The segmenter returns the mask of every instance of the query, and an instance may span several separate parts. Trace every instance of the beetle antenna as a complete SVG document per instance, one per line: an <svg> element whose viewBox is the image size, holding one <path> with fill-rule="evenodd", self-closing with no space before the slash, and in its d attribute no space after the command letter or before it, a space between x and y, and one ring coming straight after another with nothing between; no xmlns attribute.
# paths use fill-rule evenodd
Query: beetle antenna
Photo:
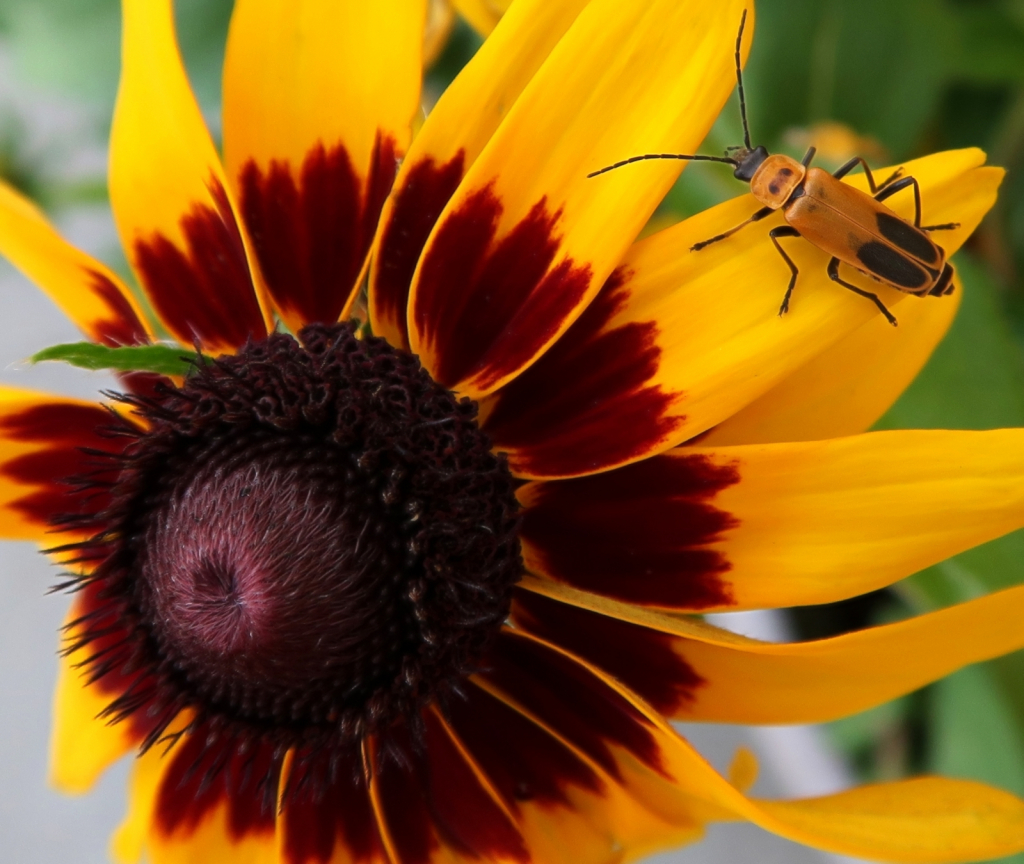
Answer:
<svg viewBox="0 0 1024 864"><path fill-rule="evenodd" d="M592 178L623 166L640 161L668 159L698 161L710 161L727 163L736 166L740 165L737 160L729 157L720 157L705 155L666 154L647 154L636 156L620 161L588 174L587 179Z"/></svg>
<svg viewBox="0 0 1024 864"><path fill-rule="evenodd" d="M742 15L736 42L735 55L735 61L738 86L738 92L744 135L744 142L747 150L753 150L751 140L746 109L744 88L741 67L741 62L740 58L741 50L741 44L748 10L744 9Z"/></svg>

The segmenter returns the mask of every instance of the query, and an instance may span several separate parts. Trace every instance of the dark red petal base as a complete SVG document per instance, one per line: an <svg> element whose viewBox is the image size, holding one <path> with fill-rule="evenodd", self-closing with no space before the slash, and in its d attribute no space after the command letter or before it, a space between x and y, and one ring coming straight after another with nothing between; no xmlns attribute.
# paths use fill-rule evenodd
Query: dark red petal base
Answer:
<svg viewBox="0 0 1024 864"><path fill-rule="evenodd" d="M730 605L731 596L728 582L723 578L731 566L722 553L706 547L738 524L734 516L713 506L715 494L740 480L737 469L715 465L704 456L658 456L616 470L587 477L537 484L537 499L524 512L521 534L528 565L534 552L544 573L573 586L624 601L653 606L693 609Z"/></svg>
<svg viewBox="0 0 1024 864"><path fill-rule="evenodd" d="M653 322L628 324L606 331L607 325L628 300L628 272L615 271L586 310L543 356L494 395L484 426L498 448L514 451L510 457L514 473L529 476L570 476L594 472L642 456L682 424L684 416L670 413L675 397L649 382L658 370L661 351L656 342L657 328Z"/></svg>
<svg viewBox="0 0 1024 864"><path fill-rule="evenodd" d="M320 142L308 152L300 168L274 159L265 171L250 160L240 171L241 209L270 294L278 308L306 323L336 323L356 285L375 232L380 212L397 172L397 147L393 138L378 135L369 174L364 183L356 171L343 144L327 148Z"/></svg>

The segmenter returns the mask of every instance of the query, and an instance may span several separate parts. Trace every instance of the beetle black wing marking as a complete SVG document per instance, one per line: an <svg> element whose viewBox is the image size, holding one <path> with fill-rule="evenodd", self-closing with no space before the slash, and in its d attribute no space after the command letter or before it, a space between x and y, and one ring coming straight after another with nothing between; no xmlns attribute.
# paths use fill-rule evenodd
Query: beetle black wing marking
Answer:
<svg viewBox="0 0 1024 864"><path fill-rule="evenodd" d="M897 321L877 295L871 292L866 291L842 279L839 274L838 269L840 265L840 259L834 256L830 261L827 267L827 274L831 280L859 295L871 300L891 325L897 326Z"/></svg>
<svg viewBox="0 0 1024 864"><path fill-rule="evenodd" d="M934 285L928 292L928 296L945 296L953 293L956 288L952 280L953 274L953 267L947 262L941 275Z"/></svg>
<svg viewBox="0 0 1024 864"><path fill-rule="evenodd" d="M899 217L888 213L880 212L876 214L878 229L882 236L904 251L925 264L938 264L940 257L938 250L919 229L915 228Z"/></svg>
<svg viewBox="0 0 1024 864"><path fill-rule="evenodd" d="M860 246L856 252L857 259L873 274L882 280L900 288L912 290L930 286L938 275L936 271L931 277L926 269L895 249L879 241L873 240Z"/></svg>

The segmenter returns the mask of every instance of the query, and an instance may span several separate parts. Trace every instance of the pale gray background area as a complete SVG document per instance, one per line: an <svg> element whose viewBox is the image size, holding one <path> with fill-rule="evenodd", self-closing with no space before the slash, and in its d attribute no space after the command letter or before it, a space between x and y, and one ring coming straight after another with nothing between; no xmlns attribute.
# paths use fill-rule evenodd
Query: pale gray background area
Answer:
<svg viewBox="0 0 1024 864"><path fill-rule="evenodd" d="M53 792L46 783L51 696L56 672L57 631L68 603L66 597L45 595L56 574L30 543L0 543L0 864L100 864L109 860L106 852L109 835L124 811L127 763L113 767L91 795L71 799ZM761 759L761 776L754 790L758 795L788 797L829 793L850 783L844 768L815 728L750 729L690 725L684 731L719 770L725 771L738 745L750 746ZM30 368L22 360L44 346L81 338L50 301L5 263L0 263L0 383L87 397L112 383L107 377L51 364ZM56 172L92 174L104 161L102 137L96 129L83 125L73 106L19 89L8 73L0 44L0 107L13 105L32 120L32 134L38 137L40 150ZM652 858L659 864L833 864L845 860L791 844L747 824L714 826L703 843ZM103 207L79 208L59 214L59 226L72 241L105 260L117 260L116 239L109 215ZM780 619L769 613L736 618L730 625L750 635L771 639L784 636Z"/></svg>

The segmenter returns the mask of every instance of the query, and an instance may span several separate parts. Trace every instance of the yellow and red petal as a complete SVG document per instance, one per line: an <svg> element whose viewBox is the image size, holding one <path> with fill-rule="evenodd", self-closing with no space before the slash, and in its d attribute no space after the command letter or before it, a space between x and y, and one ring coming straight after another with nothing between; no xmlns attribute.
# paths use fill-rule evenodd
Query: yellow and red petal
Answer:
<svg viewBox="0 0 1024 864"><path fill-rule="evenodd" d="M672 843L692 840L701 833L700 802L693 812L663 798L668 781L654 768L637 764L628 752L643 751L654 762L639 713L590 673L562 655L510 632L500 636L489 674L465 685L464 698L453 699L444 716L432 708L424 711L416 738L401 724L368 740L365 754L353 751L329 771L312 761L287 781L300 797L286 793L282 822L284 827L282 864L380 861L384 851L391 864L485 860L604 863L625 848L638 855ZM565 687L584 698L581 706L558 698ZM589 729L591 710L599 730ZM535 663L545 672L539 677L532 674Z"/></svg>
<svg viewBox="0 0 1024 864"><path fill-rule="evenodd" d="M1024 589L1014 588L915 618L816 641L787 644L760 643L705 624L598 600L589 609L577 604L596 600L582 595L548 596L529 590L551 587L530 579L516 595L513 618L518 626L562 647L620 680L664 715L683 720L756 724L823 722L862 711L926 685L966 665L991 658L1024 646L1024 634L1016 623L1024 606ZM633 622L614 617L629 614ZM899 656L900 663L885 662Z"/></svg>
<svg viewBox="0 0 1024 864"><path fill-rule="evenodd" d="M248 240L230 195L219 158L190 89L175 40L172 0L123 0L122 74L111 134L109 182L112 208L125 250L153 306L168 329L184 344L191 346L196 339L210 352L229 351L245 343L248 338L264 336L273 325L268 310L262 307L257 267L252 266Z"/></svg>
<svg viewBox="0 0 1024 864"><path fill-rule="evenodd" d="M635 708L576 661L519 632L503 631L487 656L488 671L480 674L468 689L467 701L452 706L451 729L516 818L532 858L537 861L607 861L617 850L628 849L631 855L641 855L669 845L690 842L700 836L706 814L700 803L674 791L664 773L658 744L647 721Z"/></svg>
<svg viewBox="0 0 1024 864"><path fill-rule="evenodd" d="M238 200L270 295L282 317L294 331L311 322L334 323L345 313L355 295L382 208L411 135L411 123L419 107L425 11L425 0L385 0L369 3L354 0L250 0L236 4L229 35L224 76L224 150L227 175Z"/></svg>
<svg viewBox="0 0 1024 864"><path fill-rule="evenodd" d="M563 333L591 301L678 174L681 162L656 165L640 183L633 177L588 178L586 173L639 150L692 150L704 136L732 88L733 47L744 0L710 6L694 2L655 2L639 5L593 0L579 16L513 105L447 205L425 247L414 278L409 303L410 345L436 380L475 399L499 387L529 365Z"/></svg>
<svg viewBox="0 0 1024 864"><path fill-rule="evenodd" d="M875 306L832 283L825 274L827 255L798 237L786 246L801 270L790 313L780 319L778 311L789 273L760 224L697 253L689 247L738 223L757 208L751 196L742 196L635 244L592 304L552 349L483 406L486 428L497 449L508 451L513 471L527 477L564 477L594 472L640 459L700 434L749 405L791 375L830 359L824 352L863 327L877 327ZM977 149L928 156L905 167L920 180L926 220L961 222L961 228L940 236L945 249L955 252L994 202L1002 170L979 167L985 156ZM902 326L879 343L889 345L902 365L876 399L851 404L850 412L872 413L894 398L896 386L905 384L953 310L948 305L924 326L912 325L918 311L908 314L908 332ZM908 306L956 303L950 298L917 298L875 285L900 318ZM900 215L912 216L913 196L887 200ZM778 292L770 289L766 274L779 273ZM863 177L855 176L848 182L863 188Z"/></svg>
<svg viewBox="0 0 1024 864"><path fill-rule="evenodd" d="M82 448L110 451L120 446L101 434L101 430L114 424L110 414L98 404L3 386L0 390L0 535L7 539L49 540L56 545L52 520L55 516L80 512L94 512L103 505L106 492L101 488L87 488L90 480L110 480L110 476L97 474L91 458Z"/></svg>
<svg viewBox="0 0 1024 864"><path fill-rule="evenodd" d="M417 864L427 862L480 860L510 862L527 862L529 857L523 838L510 815L476 774L436 713L429 711L423 713L422 738L418 743L403 724L371 739L370 756L375 765L371 787L381 820L381 828L392 859L397 864Z"/></svg>
<svg viewBox="0 0 1024 864"><path fill-rule="evenodd" d="M770 831L811 846L851 855L895 861L944 862L975 860L1009 854L1024 849L1024 802L1012 795L974 782L927 778L868 786L821 798L776 802L749 799L722 777L666 724L666 720L614 678L597 667L539 640L553 654L556 650L606 687L641 717L658 755L661 771L672 780L675 799L687 795L695 812L699 801L706 804L705 816L714 819L744 818Z"/></svg>
<svg viewBox="0 0 1024 864"><path fill-rule="evenodd" d="M528 570L586 591L645 606L687 610L758 608L831 602L885 586L956 553L1024 526L1024 430L940 431L881 432L826 441L713 448L680 448L612 472L568 480L530 483L517 492L524 509L521 540Z"/></svg>
<svg viewBox="0 0 1024 864"><path fill-rule="evenodd" d="M315 761L311 764L296 760L294 752L289 756L282 779L282 789L289 790L283 797L277 832L279 864L391 864L378 825L378 816L371 801L361 749L354 746L350 752L336 754L334 773L317 769Z"/></svg>
<svg viewBox="0 0 1024 864"><path fill-rule="evenodd" d="M783 379L780 383L711 430L700 439L701 446L812 440L846 436L866 431L894 402L916 376L951 325L959 307L964 286L955 275L956 292L939 303L902 303L898 328L891 327L880 315L874 317Z"/></svg>
<svg viewBox="0 0 1024 864"><path fill-rule="evenodd" d="M130 291L108 267L66 242L34 205L6 184L0 183L0 252L41 288L82 331L91 340L111 346L143 344L149 340L150 334L140 307Z"/></svg>
<svg viewBox="0 0 1024 864"><path fill-rule="evenodd" d="M412 278L424 246L443 209L503 118L574 20L590 0L569 0L555 4L544 0L521 0L441 96L413 143L395 181L394 193L384 207L370 272L369 311L374 332L400 348L408 348L407 307Z"/></svg>
<svg viewBox="0 0 1024 864"><path fill-rule="evenodd" d="M128 813L113 840L113 853L121 862L137 862L142 854L150 864L278 864L275 836L281 758L275 755L273 745L258 744L242 755L232 750L238 743L202 725L180 739L168 753L161 744L139 757L133 773Z"/></svg>

